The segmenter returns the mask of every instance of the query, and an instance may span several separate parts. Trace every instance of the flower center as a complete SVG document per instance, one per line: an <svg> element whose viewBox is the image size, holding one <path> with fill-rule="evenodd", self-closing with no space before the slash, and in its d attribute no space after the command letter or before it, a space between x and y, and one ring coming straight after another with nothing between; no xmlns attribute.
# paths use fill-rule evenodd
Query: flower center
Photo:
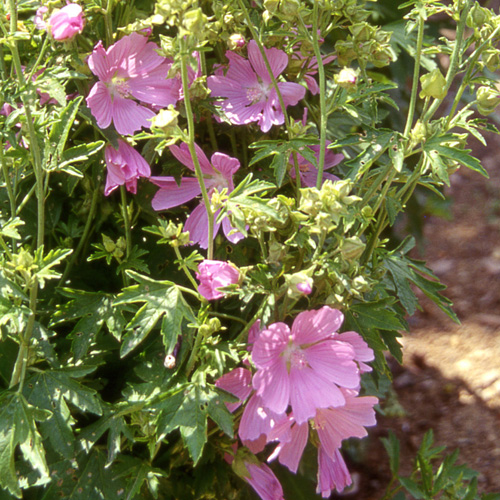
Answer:
<svg viewBox="0 0 500 500"><path fill-rule="evenodd" d="M246 88L246 94L247 98L251 101L251 105L259 102L268 95L269 91L269 87L263 83L259 83L257 86L251 87Z"/></svg>
<svg viewBox="0 0 500 500"><path fill-rule="evenodd" d="M127 78L123 78L116 76L114 76L109 83L106 84L109 89L112 96L118 95L127 99L130 95L130 93L127 81Z"/></svg>
<svg viewBox="0 0 500 500"><path fill-rule="evenodd" d="M300 370L308 367L307 358L304 351L290 339L289 343L283 352L283 356L285 360L287 367L289 373L291 368L295 368Z"/></svg>

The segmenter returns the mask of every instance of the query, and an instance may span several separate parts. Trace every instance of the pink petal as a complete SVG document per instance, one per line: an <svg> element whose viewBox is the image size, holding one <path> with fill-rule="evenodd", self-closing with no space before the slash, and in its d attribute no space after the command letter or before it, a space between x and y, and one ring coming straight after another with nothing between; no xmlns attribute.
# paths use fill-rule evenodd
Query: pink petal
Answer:
<svg viewBox="0 0 500 500"><path fill-rule="evenodd" d="M257 395L262 396L263 405L276 413L281 414L285 412L288 406L290 398L291 386L289 376L285 365L280 359L276 363L269 368L258 370L253 377L253 386L256 390Z"/></svg>
<svg viewBox="0 0 500 500"><path fill-rule="evenodd" d="M89 67L93 74L97 76L100 80L105 82L109 80L112 76L110 67L106 52L102 45L102 41L99 41L94 48L93 52L88 58L88 63Z"/></svg>
<svg viewBox="0 0 500 500"><path fill-rule="evenodd" d="M239 231L233 232L235 228L233 228L228 217L223 217L222 222L223 231L226 237L231 243L235 244L239 242L241 240L245 238L245 236L240 232Z"/></svg>
<svg viewBox="0 0 500 500"><path fill-rule="evenodd" d="M280 359L282 354L288 343L290 334L290 330L287 324L278 322L271 325L266 329L261 332L258 338L255 342L252 354L252 360L258 368L268 368L274 365L274 363Z"/></svg>
<svg viewBox="0 0 500 500"><path fill-rule="evenodd" d="M346 399L338 387L309 368L302 369L292 368L290 371L290 385L292 388L290 395L290 402L296 422L301 424L314 417L318 408L324 408L332 406L342 406Z"/></svg>
<svg viewBox="0 0 500 500"><path fill-rule="evenodd" d="M199 244L201 248L208 249L208 215L203 202L201 202L193 211L189 216L184 226L185 230L190 232L190 237L193 242ZM214 238L219 229L220 224L214 223Z"/></svg>
<svg viewBox="0 0 500 500"><path fill-rule="evenodd" d="M263 435L267 435L275 424L276 420L281 418L265 406L262 398L254 394L248 401L243 412L239 427L238 434L242 441L254 441L258 439Z"/></svg>
<svg viewBox="0 0 500 500"><path fill-rule="evenodd" d="M353 348L349 344L328 339L308 347L304 351L307 361L314 371L326 379L342 387L350 388L354 388L358 387L360 380L360 376L358 367L354 360L355 353Z"/></svg>
<svg viewBox="0 0 500 500"><path fill-rule="evenodd" d="M334 338L341 341L349 343L353 347L355 354L355 359L359 364L361 372L368 372L372 371L372 368L364 363L365 362L374 361L374 352L357 332L349 331L351 332L344 332L341 334L335 334Z"/></svg>
<svg viewBox="0 0 500 500"><path fill-rule="evenodd" d="M181 143L180 147L175 145L170 146L170 151L176 158L179 161L185 166L194 172L195 170L194 164L189 150L189 146L185 143ZM207 157L201 148L195 143L195 149L199 164L201 169L204 174L209 175L213 175L214 171Z"/></svg>
<svg viewBox="0 0 500 500"><path fill-rule="evenodd" d="M296 83L290 82L279 82L278 87L282 96L285 106L296 105L305 95L305 88L301 85Z"/></svg>
<svg viewBox="0 0 500 500"><path fill-rule="evenodd" d="M155 116L155 113L151 110L140 105L130 99L126 99L115 95L112 107L114 125L118 133L124 135L132 135L143 127L146 128L150 128L151 124L150 119Z"/></svg>
<svg viewBox="0 0 500 500"><path fill-rule="evenodd" d="M328 337L339 329L343 323L344 317L340 310L333 309L328 306L325 306L317 310L302 312L296 317L292 326L292 335L296 344L312 343L317 342Z"/></svg>
<svg viewBox="0 0 500 500"><path fill-rule="evenodd" d="M248 45L248 57L253 68L260 78L266 83L270 83L271 79L263 58L261 53L255 40L251 40ZM264 48L265 53L272 71L274 77L276 78L281 74L288 64L288 57L284 51L274 48L268 49Z"/></svg>
<svg viewBox="0 0 500 500"><path fill-rule="evenodd" d="M330 498L332 489L336 489L338 492L342 492L344 488L352 484L352 480L344 460L342 456L338 450L335 451L334 455L330 457L321 446L318 449L318 483L316 492L321 494L323 498Z"/></svg>
<svg viewBox="0 0 500 500"><path fill-rule="evenodd" d="M197 178L182 178L179 186L173 177L150 177L150 181L160 187L160 188L155 195L151 203L154 210L164 210L181 205L201 194L201 190Z"/></svg>
<svg viewBox="0 0 500 500"><path fill-rule="evenodd" d="M311 94L315 95L319 94L320 90L318 84L314 78L312 76L305 74L303 77L306 83L307 87L311 93Z"/></svg>
<svg viewBox="0 0 500 500"><path fill-rule="evenodd" d="M232 80L236 83L238 83L240 87L250 87L259 84L258 78L249 61L241 56L231 51L227 51L226 56L229 61L229 66L226 75L227 78ZM219 95L225 95L224 93Z"/></svg>
<svg viewBox="0 0 500 500"><path fill-rule="evenodd" d="M283 491L281 486L278 480L272 471L267 465L263 464L258 465L253 463L245 462L246 467L250 475L246 480L250 484L260 497L263 500L284 500Z"/></svg>
<svg viewBox="0 0 500 500"><path fill-rule="evenodd" d="M211 160L213 167L221 173L228 180L232 181L232 177L236 171L240 168L240 163L238 159L234 158L222 153L217 152L212 155Z"/></svg>
<svg viewBox="0 0 500 500"><path fill-rule="evenodd" d="M98 126L103 129L107 128L111 123L112 119L113 107L110 94L108 89L104 83L99 81L95 83L86 99L87 104L92 114L96 119Z"/></svg>
<svg viewBox="0 0 500 500"><path fill-rule="evenodd" d="M225 390L237 397L238 397L239 401L234 403L226 403L227 408L231 412L235 411L250 394L252 390L251 380L252 376L249 370L242 368L237 368L224 375L215 381L215 386Z"/></svg>
<svg viewBox="0 0 500 500"><path fill-rule="evenodd" d="M367 436L366 426L372 426L376 424L375 411L372 407L378 403L378 399L374 397L355 397L345 394L346 402L345 406L333 408L322 409L318 409L315 419L315 426L322 445L327 453L332 456L335 450L340 447L343 440L353 437L360 438Z"/></svg>
<svg viewBox="0 0 500 500"><path fill-rule="evenodd" d="M298 468L298 466L308 439L309 424L307 422L301 425L297 424L293 425L291 432L292 436L290 441L279 445L279 462L287 467L291 472L296 473Z"/></svg>

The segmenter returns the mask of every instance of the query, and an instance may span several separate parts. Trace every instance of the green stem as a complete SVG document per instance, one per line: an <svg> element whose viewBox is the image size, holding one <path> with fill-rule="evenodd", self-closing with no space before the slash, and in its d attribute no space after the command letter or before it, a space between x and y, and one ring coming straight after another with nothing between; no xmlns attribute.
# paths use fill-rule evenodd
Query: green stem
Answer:
<svg viewBox="0 0 500 500"><path fill-rule="evenodd" d="M108 0L107 4L104 18L105 24L106 36L107 46L109 47L113 42L113 33L112 18L113 0Z"/></svg>
<svg viewBox="0 0 500 500"><path fill-rule="evenodd" d="M408 138L412 126L414 114L416 106L418 88L420 71L422 47L423 47L424 29L425 25L421 9L419 9L418 26L418 31L417 44L415 58L415 62L411 94L407 119L403 135Z"/></svg>
<svg viewBox="0 0 500 500"><path fill-rule="evenodd" d="M247 322L241 318L236 316L230 315L223 313L215 312L213 311L209 313L211 314L211 315L225 319L231 320L232 321L236 321L245 325L247 324Z"/></svg>
<svg viewBox="0 0 500 500"><path fill-rule="evenodd" d="M192 275L187 267L184 263L182 256L178 247L174 245L172 245L175 253L179 262L179 265L182 270L185 274L193 286L196 291L198 288L198 284Z"/></svg>
<svg viewBox="0 0 500 500"><path fill-rule="evenodd" d="M3 153L4 146L3 141L0 141L0 162L2 166L2 170L5 183L9 200L11 216L12 219L14 219L16 215L16 205L15 196L11 182L10 176L9 174L9 170L4 158Z"/></svg>
<svg viewBox="0 0 500 500"><path fill-rule="evenodd" d="M320 145L318 163L318 170L316 184L316 188L320 189L322 184L325 159L326 145L326 131L327 125L326 102L326 96L325 73L320 49L318 39L318 6L319 2L315 1L313 9L313 25L312 30L313 46L314 52L318 67L318 74L320 93L319 97L320 111Z"/></svg>
<svg viewBox="0 0 500 500"><path fill-rule="evenodd" d="M43 43L42 47L36 61L27 77L28 81L31 81L36 70L39 66L45 55L46 50L49 45L49 38L50 37L46 36Z"/></svg>
<svg viewBox="0 0 500 500"><path fill-rule="evenodd" d="M17 12L15 0L9 0L10 28L10 35L12 39L10 46L14 66L20 86L23 90L21 97L24 107L30 143L30 150L32 157L36 183L35 188L37 199L37 248L43 247L44 241L45 208L44 203L45 199L44 188L44 172L42 166L42 160L31 111L34 101L32 97L34 93L31 81L26 82L22 69L15 34L17 30ZM30 313L24 334L20 333L20 345L11 380L10 388L19 383L19 392L22 391L28 361L31 338L33 333L37 308L38 281L35 275L29 287L29 303ZM25 95L27 88L30 92L29 96Z"/></svg>
<svg viewBox="0 0 500 500"><path fill-rule="evenodd" d="M97 204L99 197L99 190L97 186L96 186L92 195L91 205L82 236L81 237L76 248L66 266L62 276L59 281L58 286L62 286L66 280L78 257L85 244L90 233L92 228L92 223L95 217L97 210Z"/></svg>
<svg viewBox="0 0 500 500"><path fill-rule="evenodd" d="M186 371L185 375L188 379L193 369L197 359L199 349L205 337L205 335L202 328L199 328L197 332L194 344L187 363L186 367Z"/></svg>
<svg viewBox="0 0 500 500"><path fill-rule="evenodd" d="M188 137L189 139L188 146L195 169L195 173L199 183L208 218L208 244L207 259L213 259L214 249L214 216L204 179L196 152L195 145L195 131L194 122L190 99L188 73L188 58L190 55L187 49L185 38L180 38L181 52L181 69L182 83L186 113L188 124Z"/></svg>
<svg viewBox="0 0 500 500"><path fill-rule="evenodd" d="M446 77L445 89L447 94L455 76L459 68L459 62L461 49L463 42L467 16L471 7L471 1L467 0L464 8L461 14L461 17L457 27L455 43ZM435 113L444 99L444 97L440 99L435 99L433 103L423 117L423 123L427 123Z"/></svg>
<svg viewBox="0 0 500 500"><path fill-rule="evenodd" d="M246 325L245 327L235 339L235 344L239 343L246 339L249 331L254 324L261 316L263 311L267 304L269 298L266 294L257 311L251 319Z"/></svg>
<svg viewBox="0 0 500 500"><path fill-rule="evenodd" d="M125 232L126 250L126 261L130 258L132 247L131 232L130 221L128 211L126 191L125 185L121 185L120 188L121 202L122 216L124 227ZM128 278L125 273L123 273L124 283L125 286L128 286L129 282Z"/></svg>

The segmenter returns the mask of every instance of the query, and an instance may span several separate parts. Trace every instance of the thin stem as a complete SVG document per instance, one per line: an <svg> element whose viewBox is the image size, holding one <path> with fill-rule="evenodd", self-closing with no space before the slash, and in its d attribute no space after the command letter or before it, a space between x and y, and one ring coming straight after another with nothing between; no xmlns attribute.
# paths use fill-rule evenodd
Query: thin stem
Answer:
<svg viewBox="0 0 500 500"><path fill-rule="evenodd" d="M245 327L235 339L235 344L239 343L246 339L249 331L254 324L261 317L262 313L268 302L269 297L266 295L260 305L257 311L248 323L247 323Z"/></svg>
<svg viewBox="0 0 500 500"><path fill-rule="evenodd" d="M214 316L233 321L236 321L245 325L247 324L247 322L241 318L239 317L223 313L216 312L211 310L210 314Z"/></svg>
<svg viewBox="0 0 500 500"><path fill-rule="evenodd" d="M207 259L213 259L214 247L214 216L204 179L196 152L195 145L195 133L194 122L190 99L188 73L188 59L189 55L184 38L180 38L181 51L181 69L182 83L186 113L188 124L188 137L189 139L188 146L195 169L195 173L199 183L208 218L208 244Z"/></svg>
<svg viewBox="0 0 500 500"><path fill-rule="evenodd" d="M132 247L131 232L130 222L129 218L127 202L126 189L125 185L121 185L120 188L121 201L122 217L124 225L126 246L126 260L128 260L131 254ZM123 274L125 286L128 286L128 278L125 273Z"/></svg>
<svg viewBox="0 0 500 500"><path fill-rule="evenodd" d="M462 12L460 20L457 27L455 43L446 77L445 89L447 93L459 68L459 63L461 48L463 42L467 16L471 7L471 1L467 0L465 7ZM423 117L423 122L427 123L432 117L437 110L444 99L444 97L440 99L435 99L433 103Z"/></svg>
<svg viewBox="0 0 500 500"><path fill-rule="evenodd" d="M42 47L36 61L27 77L28 81L31 81L36 70L42 61L48 46L49 46L49 38L50 37L46 36L43 43Z"/></svg>
<svg viewBox="0 0 500 500"><path fill-rule="evenodd" d="M316 182L316 188L320 189L322 184L325 159L326 145L326 131L327 125L326 102L326 97L325 74L323 63L318 40L318 6L319 2L315 1L313 9L313 25L312 30L313 46L314 52L318 67L318 74L320 93L319 97L320 111L320 145L318 162L317 166L318 170Z"/></svg>
<svg viewBox="0 0 500 500"><path fill-rule="evenodd" d="M37 248L43 248L45 227L45 213L44 172L42 166L41 154L34 126L34 120L31 111L31 107L34 101L26 95L26 89L30 90L32 96L33 88L31 81L26 82L22 69L15 34L17 30L17 12L15 0L9 0L10 28L10 35L12 39L10 43L13 64L17 75L19 86L24 90L21 94L27 124L35 178L35 188L37 199ZM37 308L38 280L35 275L29 287L29 301L30 315L24 333L19 333L20 345L9 388L19 383L19 394L22 390L27 366L31 339L35 323Z"/></svg>
<svg viewBox="0 0 500 500"><path fill-rule="evenodd" d="M59 281L59 285L57 286L62 286L67 278L79 255L87 240L92 228L92 223L95 217L97 209L97 204L99 197L99 190L97 186L96 186L92 195L91 205L82 236L81 237L76 248L66 266L62 276Z"/></svg>
<svg viewBox="0 0 500 500"><path fill-rule="evenodd" d="M105 23L106 35L107 46L109 47L113 42L113 33L112 18L113 0L108 0L104 18Z"/></svg>
<svg viewBox="0 0 500 500"><path fill-rule="evenodd" d="M418 32L413 79L412 86L411 95L407 119L404 131L404 136L408 137L410 131L412 126L414 114L416 106L420 70L424 33L424 25L425 27L423 16L421 11L419 8L418 27Z"/></svg>
<svg viewBox="0 0 500 500"><path fill-rule="evenodd" d="M180 268L181 268L193 286L196 291L198 288L198 284L192 275L187 267L184 263L182 256L178 247L174 245L173 244L174 251L178 259Z"/></svg>
<svg viewBox="0 0 500 500"><path fill-rule="evenodd" d="M15 196L11 182L10 176L9 174L9 170L4 158L3 153L4 146L3 141L0 141L0 162L2 166L2 170L5 183L9 200L11 216L12 220L16 215L16 205Z"/></svg>

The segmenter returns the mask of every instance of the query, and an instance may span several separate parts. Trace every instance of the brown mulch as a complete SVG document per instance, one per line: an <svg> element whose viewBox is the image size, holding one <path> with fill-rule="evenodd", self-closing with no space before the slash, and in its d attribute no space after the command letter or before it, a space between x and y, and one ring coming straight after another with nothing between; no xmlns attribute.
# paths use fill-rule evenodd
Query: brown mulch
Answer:
<svg viewBox="0 0 500 500"><path fill-rule="evenodd" d="M474 144L475 153L491 176L489 180L472 171L461 168L452 178L452 183L446 194L452 198L452 220L429 216L425 226L425 253L423 257L447 287L445 295L452 300L461 325L454 324L433 304L425 300L421 302L423 310L410 319L410 333L403 337L404 366L393 364L394 386L398 401L404 411L404 416L379 417L377 427L372 430L362 465L357 465L359 486L346 497L362 500L380 500L390 477L386 454L379 440L392 429L401 441L402 474L409 473L413 459L425 432L432 427L436 446L445 445L449 453L460 448L460 462L479 472L479 491L485 493L500 493L500 135L488 137L488 148Z"/></svg>

